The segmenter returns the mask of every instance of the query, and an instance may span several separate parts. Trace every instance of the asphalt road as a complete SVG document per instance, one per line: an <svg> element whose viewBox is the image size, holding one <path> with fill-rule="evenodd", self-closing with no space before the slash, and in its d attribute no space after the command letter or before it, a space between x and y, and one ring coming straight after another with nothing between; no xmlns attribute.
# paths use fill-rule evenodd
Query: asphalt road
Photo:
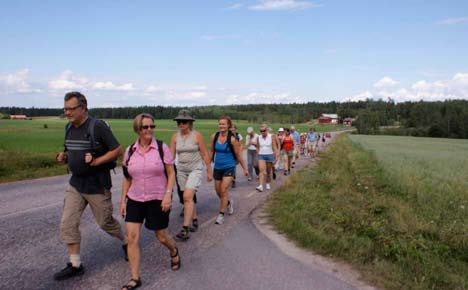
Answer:
<svg viewBox="0 0 468 290"><path fill-rule="evenodd" d="M270 235L258 229L259 223L254 224L257 213L271 192L288 178L279 174L270 191L259 193L255 191L256 181L247 181L238 167L237 187L229 192L234 200L235 212L233 216L226 215L225 225L215 225L214 221L218 208L218 200L212 183L204 183L198 194L198 209L201 228L186 242L178 242L182 263L180 271L174 272L170 270L169 252L159 244L152 233L143 228L140 244L141 248L141 277L144 289L191 289L210 290L233 289L292 289L296 290L309 289L357 289L355 281L344 281L333 273L311 263L315 258L300 253L294 258L278 248L278 243L272 242ZM53 280L52 275L68 262L66 248L59 240L59 225L63 202L63 193L68 181L68 175L26 181L0 184L0 250L0 289L118 289L130 279L130 271L127 263L123 258L120 242L104 233L96 224L89 209L84 212L81 225L82 236L81 257L86 273L82 276L59 282ZM175 236L183 222L179 215L181 207L175 195L169 230ZM114 217L116 216L120 198L122 173L118 172L113 178ZM310 159L300 158L297 163L297 168L310 164Z"/></svg>

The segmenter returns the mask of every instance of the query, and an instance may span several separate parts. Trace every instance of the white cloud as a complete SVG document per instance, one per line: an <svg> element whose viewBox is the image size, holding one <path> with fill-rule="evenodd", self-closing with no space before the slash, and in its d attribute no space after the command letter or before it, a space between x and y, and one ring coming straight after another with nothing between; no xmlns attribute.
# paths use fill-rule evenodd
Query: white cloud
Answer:
<svg viewBox="0 0 468 290"><path fill-rule="evenodd" d="M387 76L384 77L374 84L374 87L377 88L383 88L392 87L398 84L398 81L396 81L391 78Z"/></svg>
<svg viewBox="0 0 468 290"><path fill-rule="evenodd" d="M381 99L386 99L391 98L397 102L412 101L418 101L422 100L427 101L441 101L449 99L463 99L468 100L468 73L456 73L452 78L448 79L438 80L431 82L424 80L420 80L415 82L407 88L398 86L398 82L389 77L385 77L374 84L374 90L369 90L357 95L345 99L342 101L354 101L365 100L366 98Z"/></svg>
<svg viewBox="0 0 468 290"><path fill-rule="evenodd" d="M93 84L92 88L98 90L120 91L130 91L134 90L134 87L132 83L127 83L119 86L110 81L106 81L104 82L97 82Z"/></svg>
<svg viewBox="0 0 468 290"><path fill-rule="evenodd" d="M344 99L343 101L349 102L353 102L364 101L373 97L372 93L370 91L367 91L360 93Z"/></svg>
<svg viewBox="0 0 468 290"><path fill-rule="evenodd" d="M323 6L309 1L286 0L262 0L256 4L249 7L250 10L262 11L281 10L301 10L313 8L317 8Z"/></svg>
<svg viewBox="0 0 468 290"><path fill-rule="evenodd" d="M64 70L58 77L53 79L49 81L48 86L50 90L55 91L60 91L81 90L85 90L90 81L84 77L79 77L75 76L71 70Z"/></svg>
<svg viewBox="0 0 468 290"><path fill-rule="evenodd" d="M24 69L15 73L5 74L0 73L0 94L4 94L27 93L31 93L40 92L40 89L36 89L32 88L30 83L28 81L29 69Z"/></svg>
<svg viewBox="0 0 468 290"><path fill-rule="evenodd" d="M459 17L457 18L450 18L442 20L437 22L438 25L454 25L467 24L468 22L468 17Z"/></svg>

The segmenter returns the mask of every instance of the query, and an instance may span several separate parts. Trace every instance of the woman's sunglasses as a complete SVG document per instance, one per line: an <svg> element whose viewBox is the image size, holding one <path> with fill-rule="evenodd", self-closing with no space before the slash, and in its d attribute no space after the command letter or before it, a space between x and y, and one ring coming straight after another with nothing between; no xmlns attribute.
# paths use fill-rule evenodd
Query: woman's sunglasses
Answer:
<svg viewBox="0 0 468 290"><path fill-rule="evenodd" d="M186 120L177 120L177 124L179 125L180 124L186 124L190 121Z"/></svg>
<svg viewBox="0 0 468 290"><path fill-rule="evenodd" d="M141 128L146 130L147 129L151 128L152 129L153 129L157 126L153 125L142 125Z"/></svg>

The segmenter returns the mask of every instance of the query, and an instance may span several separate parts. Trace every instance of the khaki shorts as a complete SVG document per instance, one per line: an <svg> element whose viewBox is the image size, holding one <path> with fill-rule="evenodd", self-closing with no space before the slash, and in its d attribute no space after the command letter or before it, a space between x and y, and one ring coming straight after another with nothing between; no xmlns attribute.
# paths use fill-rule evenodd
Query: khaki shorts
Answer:
<svg viewBox="0 0 468 290"><path fill-rule="evenodd" d="M184 191L186 187L187 188L191 189L198 190L202 182L203 178L203 170L201 169L194 169L196 170L188 171L184 171L178 170L177 173L177 180L181 191Z"/></svg>
<svg viewBox="0 0 468 290"><path fill-rule="evenodd" d="M123 235L120 223L112 216L113 211L112 198L111 192L106 189L104 194L84 194L77 191L73 186L69 186L65 193L63 210L60 227L60 237L63 242L67 244L71 244L80 243L81 239L80 229L79 228L82 214L88 204L98 225L111 236L116 237Z"/></svg>

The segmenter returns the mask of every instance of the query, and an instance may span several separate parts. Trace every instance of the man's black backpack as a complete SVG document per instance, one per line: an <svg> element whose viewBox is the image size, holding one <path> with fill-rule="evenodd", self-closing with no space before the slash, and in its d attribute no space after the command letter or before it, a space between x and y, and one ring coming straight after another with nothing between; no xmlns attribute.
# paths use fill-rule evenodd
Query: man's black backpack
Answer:
<svg viewBox="0 0 468 290"><path fill-rule="evenodd" d="M95 127L97 122L102 122L107 125L110 129L110 125L106 122L101 120L99 120L93 117L89 116L88 133L89 139L91 147L91 154L96 157L96 149L100 146L96 143L95 132ZM104 164L107 169L112 170L117 166L117 162L118 161L114 160ZM65 131L65 141L67 137L67 136L71 129L72 123L68 123L66 126ZM67 151L67 147L64 143L65 151Z"/></svg>
<svg viewBox="0 0 468 290"><path fill-rule="evenodd" d="M123 173L126 178L131 178L131 177L128 171L128 164L131 157L135 151L133 144L129 146L128 147L128 155L126 160L122 163L122 167ZM163 164L165 164L164 161L163 142L162 140L156 140L158 146L158 150L160 158ZM167 179L168 177L166 168L164 165L164 173L166 177Z"/></svg>

